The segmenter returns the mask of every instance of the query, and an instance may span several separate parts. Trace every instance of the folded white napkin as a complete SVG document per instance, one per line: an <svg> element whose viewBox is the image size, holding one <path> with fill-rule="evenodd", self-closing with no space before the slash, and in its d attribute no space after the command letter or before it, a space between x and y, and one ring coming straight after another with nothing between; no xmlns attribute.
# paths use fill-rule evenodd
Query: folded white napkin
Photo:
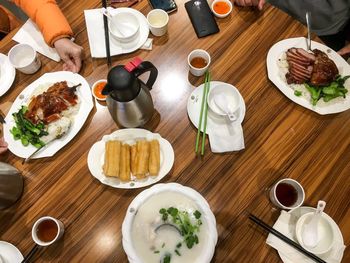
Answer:
<svg viewBox="0 0 350 263"><path fill-rule="evenodd" d="M26 22L15 35L12 39L17 42L23 44L27 44L33 47L36 51L49 58L57 62L61 61L60 60L60 57L55 49L48 46L44 40L43 36L35 23L30 19L29 18Z"/></svg>
<svg viewBox="0 0 350 263"><path fill-rule="evenodd" d="M314 263L314 261L305 256L294 248L286 243L275 236L269 233L266 243L277 250L292 262L303 263ZM290 214L284 211L281 211L281 214L276 222L273 227L273 228L277 230L294 241L297 242L294 232L296 222L292 219ZM317 256L324 260L328 263L340 263L345 249L345 246L338 237L335 241L333 248L327 253L322 255Z"/></svg>
<svg viewBox="0 0 350 263"><path fill-rule="evenodd" d="M226 130L222 126L215 127L215 123L210 127L210 131L208 131L211 150L214 153L221 153L226 152L237 151L241 150L245 148L244 141L243 131L241 123L231 123L227 122Z"/></svg>
<svg viewBox="0 0 350 263"><path fill-rule="evenodd" d="M93 9L91 10L84 10L85 21L86 23L89 43L91 55L92 57L101 58L106 57L105 38L102 9ZM145 38L143 43L141 45L135 44L122 44L113 39L112 35L110 33L109 37L110 43L110 52L111 56L128 53L129 50L133 50L135 46L142 49L151 50L152 48L152 39ZM145 32L145 24L147 24L147 20L144 18L139 30L142 38L143 38L143 32ZM136 15L140 15L140 13L134 9L128 8L130 12ZM110 14L111 13L115 12L115 9L109 9ZM148 35L149 30L148 25L146 30Z"/></svg>

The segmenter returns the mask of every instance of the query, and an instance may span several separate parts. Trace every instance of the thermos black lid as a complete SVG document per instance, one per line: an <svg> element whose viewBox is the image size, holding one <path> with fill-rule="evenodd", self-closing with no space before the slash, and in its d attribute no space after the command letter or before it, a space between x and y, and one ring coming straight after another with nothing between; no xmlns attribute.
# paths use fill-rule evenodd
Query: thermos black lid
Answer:
<svg viewBox="0 0 350 263"><path fill-rule="evenodd" d="M112 68L109 72L107 78L107 83L105 87L102 92L102 94L107 95L109 94L112 98L116 100L121 102L125 102L133 100L139 94L140 88L140 83L138 79L134 73L127 71L123 65L119 65Z"/></svg>

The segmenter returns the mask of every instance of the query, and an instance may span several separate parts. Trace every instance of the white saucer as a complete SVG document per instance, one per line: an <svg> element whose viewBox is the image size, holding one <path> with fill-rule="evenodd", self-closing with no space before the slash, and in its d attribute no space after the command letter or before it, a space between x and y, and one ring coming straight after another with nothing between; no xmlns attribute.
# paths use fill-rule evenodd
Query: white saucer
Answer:
<svg viewBox="0 0 350 263"><path fill-rule="evenodd" d="M188 99L187 106L187 112L190 119L194 126L198 128L201 105L203 93L204 83L194 90L191 94ZM219 116L210 110L208 106L208 115L206 133L209 134L212 129L228 129L228 124L226 116ZM237 90L240 96L238 115L239 115L237 122L242 123L244 118L246 109L245 107L245 103L243 98L237 89L233 85L226 83L218 81L210 81L210 87L213 87L217 85L227 85ZM203 132L203 126L201 130Z"/></svg>
<svg viewBox="0 0 350 263"><path fill-rule="evenodd" d="M292 215L291 216L290 220L291 225L295 225L298 219L303 215L310 212L314 212L316 208L310 207L299 207L287 212ZM329 216L325 213L322 214L330 221L334 232L334 241L338 241L339 243L344 244L344 242L342 234L336 222ZM284 263L295 263L283 254L278 251L279 255ZM327 259L335 248L333 248L328 252L326 253L321 256L318 257L320 257L328 262ZM295 234L295 230L294 228L289 231L293 232L293 235L294 239L296 240ZM314 261L308 259L302 262L297 262L300 263L312 262Z"/></svg>
<svg viewBox="0 0 350 263"><path fill-rule="evenodd" d="M149 33L149 29L146 17L140 12L132 8L119 8L113 9L108 8L111 15L121 12L128 12L136 16L139 21L140 26L138 36L132 41L128 43L121 43L112 37L111 33L109 36L110 44L110 52L111 56L122 54L130 53L135 51L140 48L144 45L148 37ZM93 9L91 10L85 10L84 12L87 29L89 43L91 54L91 56L99 58L106 57L105 42L103 20L103 16L100 9Z"/></svg>
<svg viewBox="0 0 350 263"><path fill-rule="evenodd" d="M10 243L4 241L0 241L0 253L1 259L3 262L4 263L20 263L24 259L22 254L21 253L15 246Z"/></svg>
<svg viewBox="0 0 350 263"><path fill-rule="evenodd" d="M11 87L13 83L15 78L16 72L15 68L13 67L9 61L7 56L1 53L0 54L0 96L4 95L10 88Z"/></svg>

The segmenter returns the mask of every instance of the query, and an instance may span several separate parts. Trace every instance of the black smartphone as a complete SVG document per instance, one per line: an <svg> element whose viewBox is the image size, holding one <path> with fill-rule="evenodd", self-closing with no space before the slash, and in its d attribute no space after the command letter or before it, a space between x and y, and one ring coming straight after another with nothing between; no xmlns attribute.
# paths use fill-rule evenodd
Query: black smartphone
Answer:
<svg viewBox="0 0 350 263"><path fill-rule="evenodd" d="M148 0L151 5L153 9L161 9L169 13L173 12L177 10L177 6L174 0Z"/></svg>

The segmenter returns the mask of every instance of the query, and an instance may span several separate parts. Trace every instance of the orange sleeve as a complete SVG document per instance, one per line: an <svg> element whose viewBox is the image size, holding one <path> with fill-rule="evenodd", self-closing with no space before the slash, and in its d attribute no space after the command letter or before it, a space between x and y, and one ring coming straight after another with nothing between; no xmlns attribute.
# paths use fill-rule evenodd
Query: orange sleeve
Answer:
<svg viewBox="0 0 350 263"><path fill-rule="evenodd" d="M73 33L71 27L59 8L55 0L14 0L14 3L20 7L37 25L42 33L47 44L52 47L55 41L61 38L66 37L72 37Z"/></svg>

